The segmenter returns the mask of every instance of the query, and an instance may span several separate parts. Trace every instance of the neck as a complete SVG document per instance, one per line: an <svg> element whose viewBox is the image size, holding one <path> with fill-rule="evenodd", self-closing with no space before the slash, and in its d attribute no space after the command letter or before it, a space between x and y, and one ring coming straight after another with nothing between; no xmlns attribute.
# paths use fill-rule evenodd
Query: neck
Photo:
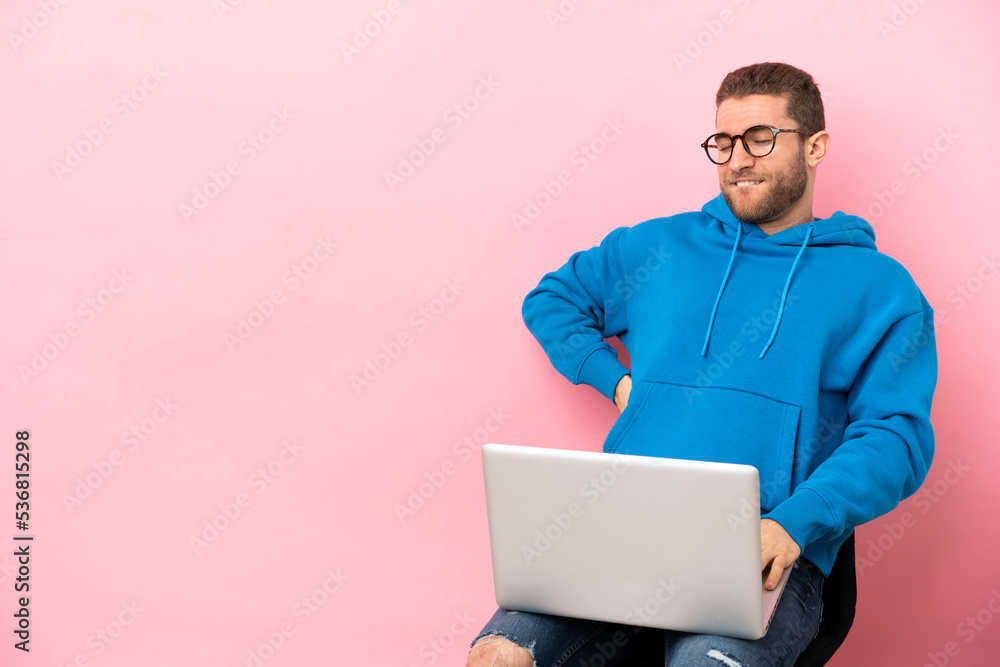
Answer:
<svg viewBox="0 0 1000 667"><path fill-rule="evenodd" d="M798 225L815 221L812 206L812 179L810 178L804 193L792 206L779 216L766 222L758 223L758 227L767 235L772 235Z"/></svg>
<svg viewBox="0 0 1000 667"><path fill-rule="evenodd" d="M793 217L789 216L782 216L781 218L766 222L757 225L761 231L770 236L784 230L804 223L813 222L815 219L810 209L806 215Z"/></svg>

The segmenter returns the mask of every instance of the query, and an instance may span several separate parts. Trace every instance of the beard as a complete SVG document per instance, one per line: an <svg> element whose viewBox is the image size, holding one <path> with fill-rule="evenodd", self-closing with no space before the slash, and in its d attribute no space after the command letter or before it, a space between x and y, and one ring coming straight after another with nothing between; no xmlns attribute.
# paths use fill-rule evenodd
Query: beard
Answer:
<svg viewBox="0 0 1000 667"><path fill-rule="evenodd" d="M755 202L740 203L735 195L736 185L722 186L723 197L736 217L743 222L753 224L765 223L778 217L800 200L805 192L808 180L804 149L800 149L795 163L780 171L768 175L766 179L767 186L770 190L768 196ZM747 186L752 188L761 186Z"/></svg>

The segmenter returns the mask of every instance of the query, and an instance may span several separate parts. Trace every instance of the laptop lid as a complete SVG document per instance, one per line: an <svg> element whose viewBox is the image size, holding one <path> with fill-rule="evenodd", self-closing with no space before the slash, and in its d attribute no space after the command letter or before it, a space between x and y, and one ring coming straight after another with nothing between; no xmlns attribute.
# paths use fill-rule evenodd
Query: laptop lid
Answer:
<svg viewBox="0 0 1000 667"><path fill-rule="evenodd" d="M751 466L650 457L490 444L482 449L495 590L498 605L504 608L660 628L754 639L763 636L789 569L774 592L764 591L760 566L759 487L757 470Z"/></svg>

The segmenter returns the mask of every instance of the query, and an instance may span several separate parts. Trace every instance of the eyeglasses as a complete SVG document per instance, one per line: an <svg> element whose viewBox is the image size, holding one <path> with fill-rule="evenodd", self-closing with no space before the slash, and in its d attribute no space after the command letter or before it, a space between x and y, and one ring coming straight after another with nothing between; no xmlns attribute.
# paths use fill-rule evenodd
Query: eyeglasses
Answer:
<svg viewBox="0 0 1000 667"><path fill-rule="evenodd" d="M725 133L713 134L701 145L712 162L718 165L726 164L731 158L735 141L740 139L746 152L753 157L759 158L767 156L774 150L777 134L789 132L809 135L813 133L792 129L779 129L764 125L758 125L748 129L741 135L731 136Z"/></svg>

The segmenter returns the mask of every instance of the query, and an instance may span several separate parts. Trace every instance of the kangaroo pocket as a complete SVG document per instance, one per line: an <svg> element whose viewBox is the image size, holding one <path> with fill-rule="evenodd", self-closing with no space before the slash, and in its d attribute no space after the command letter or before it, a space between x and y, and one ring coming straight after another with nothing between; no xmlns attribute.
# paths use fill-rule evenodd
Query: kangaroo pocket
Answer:
<svg viewBox="0 0 1000 667"><path fill-rule="evenodd" d="M753 465L759 471L762 513L768 512L789 497L796 435L800 411L798 406L746 391L723 388L705 388L660 381L643 380L634 386L627 406L608 434L604 446L605 452Z"/></svg>

